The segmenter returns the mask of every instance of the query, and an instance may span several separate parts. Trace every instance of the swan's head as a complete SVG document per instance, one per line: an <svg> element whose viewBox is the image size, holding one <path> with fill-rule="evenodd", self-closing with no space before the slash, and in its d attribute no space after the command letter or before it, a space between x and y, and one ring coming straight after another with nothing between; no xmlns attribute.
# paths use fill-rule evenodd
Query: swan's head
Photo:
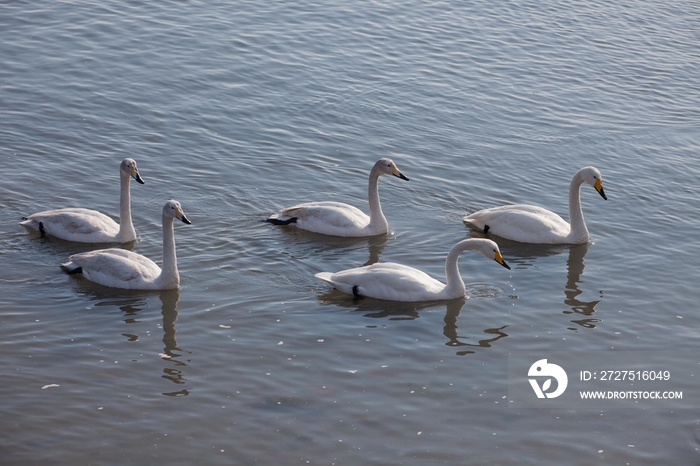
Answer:
<svg viewBox="0 0 700 466"><path fill-rule="evenodd" d="M404 180L408 181L410 179L402 174L396 165L391 159L387 158L383 158L377 161L372 171L378 171L380 175L392 175Z"/></svg>
<svg viewBox="0 0 700 466"><path fill-rule="evenodd" d="M505 262L498 246L494 241L487 239L481 239L475 238L476 243L474 249L486 257L494 260L501 265L506 268L510 270L510 266Z"/></svg>
<svg viewBox="0 0 700 466"><path fill-rule="evenodd" d="M599 170L592 166L588 166L590 167L585 167L580 170L579 173L583 180L595 188L598 193L603 197L603 199L607 200L606 196L603 189L603 183L602 176Z"/></svg>
<svg viewBox="0 0 700 466"><path fill-rule="evenodd" d="M181 220L184 224L191 224L191 222L185 215L179 202L175 200L169 200L165 205L163 209L163 215Z"/></svg>
<svg viewBox="0 0 700 466"><path fill-rule="evenodd" d="M120 169L122 173L134 178L138 183L143 184L145 183L141 177L139 173L137 165L135 160L131 158L125 158L121 163Z"/></svg>

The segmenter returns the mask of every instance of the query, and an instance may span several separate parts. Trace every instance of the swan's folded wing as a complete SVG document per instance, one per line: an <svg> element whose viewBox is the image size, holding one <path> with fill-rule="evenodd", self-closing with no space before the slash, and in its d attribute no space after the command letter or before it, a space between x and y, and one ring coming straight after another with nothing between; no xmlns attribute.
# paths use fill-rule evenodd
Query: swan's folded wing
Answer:
<svg viewBox="0 0 700 466"><path fill-rule="evenodd" d="M109 286L118 283L129 283L135 281L152 281L160 275L161 270L155 263L146 257L123 249L113 248L74 254L69 259L74 265L82 268L84 276L93 281Z"/></svg>
<svg viewBox="0 0 700 466"><path fill-rule="evenodd" d="M306 221L309 226L316 223L330 226L338 228L357 227L363 227L369 223L369 217L359 209L348 204L337 202L328 201L326 202L311 202L297 205L280 211L279 218L288 218L297 217L297 223Z"/></svg>
<svg viewBox="0 0 700 466"><path fill-rule="evenodd" d="M283 224L293 222L301 229L324 234L338 236L368 236L377 233L366 230L371 220L368 216L358 209L350 205L337 202L311 202L284 209L275 216L270 217L274 222Z"/></svg>

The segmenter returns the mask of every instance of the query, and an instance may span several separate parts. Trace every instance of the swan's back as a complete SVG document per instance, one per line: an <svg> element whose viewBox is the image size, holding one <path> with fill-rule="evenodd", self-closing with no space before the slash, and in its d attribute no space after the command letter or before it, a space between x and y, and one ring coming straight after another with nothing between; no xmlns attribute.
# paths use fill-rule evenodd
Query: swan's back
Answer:
<svg viewBox="0 0 700 466"><path fill-rule="evenodd" d="M368 266L345 270L330 274L326 273L315 274L317 277L329 283L345 293L395 301L415 301L439 299L439 293L444 290L445 285L422 271L409 266L393 263L376 263Z"/></svg>
<svg viewBox="0 0 700 466"><path fill-rule="evenodd" d="M305 230L335 236L366 236L366 229L370 222L370 217L356 207L341 202L325 201L323 202L308 202L284 209L273 218L283 221L293 219L297 226Z"/></svg>
<svg viewBox="0 0 700 466"><path fill-rule="evenodd" d="M507 205L482 210L469 215L464 218L465 223L470 224L479 229L507 239L524 242L543 243L550 242L555 243L567 238L571 230L570 225L562 217L551 211L538 206L526 205Z"/></svg>
<svg viewBox="0 0 700 466"><path fill-rule="evenodd" d="M65 208L45 211L33 214L20 223L25 226L58 238L70 241L96 243L114 241L119 232L119 224L109 217L95 210L80 208Z"/></svg>

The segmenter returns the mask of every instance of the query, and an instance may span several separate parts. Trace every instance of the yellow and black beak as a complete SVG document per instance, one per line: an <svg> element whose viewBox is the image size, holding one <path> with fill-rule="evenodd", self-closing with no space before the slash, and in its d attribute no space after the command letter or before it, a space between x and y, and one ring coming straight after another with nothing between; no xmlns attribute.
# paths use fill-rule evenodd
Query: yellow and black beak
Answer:
<svg viewBox="0 0 700 466"><path fill-rule="evenodd" d="M143 180L140 175L137 171L133 173L132 176L137 182L141 184L145 184L144 180Z"/></svg>
<svg viewBox="0 0 700 466"><path fill-rule="evenodd" d="M392 175L404 180L409 181L409 178L402 174L400 170L394 166L393 168L392 166Z"/></svg>
<svg viewBox="0 0 700 466"><path fill-rule="evenodd" d="M497 262L504 267L510 270L511 268L504 260L500 252L501 251L496 251L495 254L495 261Z"/></svg>
<svg viewBox="0 0 700 466"><path fill-rule="evenodd" d="M179 209L178 210L176 213L176 217L184 223L189 225L190 224L192 223L185 215L183 211Z"/></svg>
<svg viewBox="0 0 700 466"><path fill-rule="evenodd" d="M600 179L596 179L594 187L599 194L603 197L603 199L607 200L607 198L604 192L602 182Z"/></svg>

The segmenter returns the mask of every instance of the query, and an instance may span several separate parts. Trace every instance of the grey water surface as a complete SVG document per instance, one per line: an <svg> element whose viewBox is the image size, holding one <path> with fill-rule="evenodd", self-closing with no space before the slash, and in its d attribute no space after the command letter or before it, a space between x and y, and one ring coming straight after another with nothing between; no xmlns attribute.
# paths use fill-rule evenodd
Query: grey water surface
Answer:
<svg viewBox="0 0 700 466"><path fill-rule="evenodd" d="M323 465L534 464L699 464L700 400L682 399L667 409L518 409L508 406L508 356L515 351L556 352L678 351L681 358L700 353L698 199L700 192L700 4L696 1L407 1L62 2L35 1L0 4L0 334L0 463L4 465L55 464L312 464ZM313 275L385 260L417 267L442 280L445 254L457 241L476 235L461 222L464 214L500 204L527 203L548 207L568 219L567 192L573 172L589 164L603 172L606 202L587 184L580 191L591 242L574 246L535 246L495 238L512 271L468 251L459 260L469 297L453 301L406 304L354 298L330 288ZM182 285L178 291L138 292L105 288L62 273L59 266L70 254L96 248L37 235L18 224L22 216L50 208L87 207L118 217L118 166L123 157L136 158L145 184L131 183L133 218L139 240L122 246L161 261L160 210L167 199L178 199L192 224L174 226ZM340 200L367 211L367 176L375 160L390 156L410 181L382 176L378 188L392 234L368 239L331 238L261 222L278 209L310 200Z"/></svg>

